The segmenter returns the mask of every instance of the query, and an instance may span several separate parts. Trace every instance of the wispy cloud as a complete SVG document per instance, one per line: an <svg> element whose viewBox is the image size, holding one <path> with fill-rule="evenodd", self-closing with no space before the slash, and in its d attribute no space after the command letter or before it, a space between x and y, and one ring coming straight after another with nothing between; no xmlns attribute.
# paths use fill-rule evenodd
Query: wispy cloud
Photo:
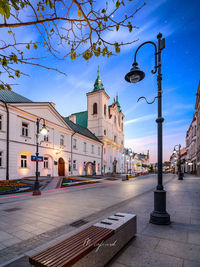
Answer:
<svg viewBox="0 0 200 267"><path fill-rule="evenodd" d="M151 115L147 115L136 118L126 121L125 122L124 124L126 125L135 123L140 122L147 121L148 120L156 117L156 114L149 114Z"/></svg>

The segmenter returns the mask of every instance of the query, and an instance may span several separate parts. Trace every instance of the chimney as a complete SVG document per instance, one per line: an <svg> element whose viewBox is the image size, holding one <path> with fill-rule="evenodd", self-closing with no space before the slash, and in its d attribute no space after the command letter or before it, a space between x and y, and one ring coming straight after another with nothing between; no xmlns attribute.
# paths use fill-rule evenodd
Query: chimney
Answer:
<svg viewBox="0 0 200 267"><path fill-rule="evenodd" d="M72 114L69 116L69 120L70 120L74 123L76 124L76 115Z"/></svg>

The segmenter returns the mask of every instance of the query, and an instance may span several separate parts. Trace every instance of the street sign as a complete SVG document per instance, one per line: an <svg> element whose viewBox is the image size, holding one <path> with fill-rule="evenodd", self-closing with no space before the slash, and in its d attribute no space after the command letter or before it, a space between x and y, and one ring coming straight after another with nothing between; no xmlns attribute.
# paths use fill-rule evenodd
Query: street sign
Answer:
<svg viewBox="0 0 200 267"><path fill-rule="evenodd" d="M42 162L43 160L43 156L31 156L31 161L35 161Z"/></svg>

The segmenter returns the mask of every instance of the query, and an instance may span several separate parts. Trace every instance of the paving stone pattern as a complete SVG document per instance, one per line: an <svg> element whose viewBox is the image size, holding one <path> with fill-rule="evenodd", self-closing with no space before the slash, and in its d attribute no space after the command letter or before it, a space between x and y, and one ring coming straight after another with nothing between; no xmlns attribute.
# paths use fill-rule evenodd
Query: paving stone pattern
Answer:
<svg viewBox="0 0 200 267"><path fill-rule="evenodd" d="M110 187L86 190L72 192L66 202L69 206L72 203L69 199L77 204L78 217L73 212L69 214L68 220L61 220L62 224L59 226L55 224L56 213L54 204L52 204L51 220L49 211L51 204L48 208L48 215L45 222L41 219L37 228L37 219L34 224L29 223L27 216L24 229L20 229L20 224L17 220L18 227L16 224L17 231L13 233L6 230L5 235L2 235L0 243L0 263L4 263L17 256L21 255L21 258L7 265L7 267L22 267L29 266L27 258L28 250L32 250L41 245L47 247L49 242L58 237L62 239L68 232L70 235L75 228L68 225L77 219L85 219L90 223L82 227L84 228L118 211L137 214L137 234L136 238L132 239L129 243L108 265L109 267L142 266L158 266L167 267L180 266L187 267L200 266L200 177L185 176L183 181L169 178L164 180L168 183L164 186L167 191L167 209L171 216L172 224L168 226L161 226L149 224L149 215L153 208L153 189L156 183L155 177L127 182L123 182L119 185ZM39 201L41 210L45 211L47 204L46 200L52 200L63 205L63 201L68 193L56 194ZM20 206L20 200L6 205L7 208L15 206ZM37 230L42 230L45 225L51 228L42 233L37 233ZM27 200L22 202L33 209L32 202ZM87 210L80 205L80 200L86 204L86 199L88 203ZM27 233L35 233L32 237L25 238ZM13 238L14 233L16 240L11 241ZM20 241L16 244L18 237ZM8 247L5 250L6 242ZM74 231L79 231L80 228Z"/></svg>

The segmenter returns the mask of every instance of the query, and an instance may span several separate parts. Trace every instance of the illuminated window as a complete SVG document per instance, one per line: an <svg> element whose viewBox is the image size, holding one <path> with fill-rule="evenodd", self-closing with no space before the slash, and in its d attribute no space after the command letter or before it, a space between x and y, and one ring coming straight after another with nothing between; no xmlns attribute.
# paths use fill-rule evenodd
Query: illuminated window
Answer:
<svg viewBox="0 0 200 267"><path fill-rule="evenodd" d="M44 168L46 169L50 168L49 167L48 157L44 157Z"/></svg>
<svg viewBox="0 0 200 267"><path fill-rule="evenodd" d="M21 155L21 168L27 168L27 156L25 155Z"/></svg>

